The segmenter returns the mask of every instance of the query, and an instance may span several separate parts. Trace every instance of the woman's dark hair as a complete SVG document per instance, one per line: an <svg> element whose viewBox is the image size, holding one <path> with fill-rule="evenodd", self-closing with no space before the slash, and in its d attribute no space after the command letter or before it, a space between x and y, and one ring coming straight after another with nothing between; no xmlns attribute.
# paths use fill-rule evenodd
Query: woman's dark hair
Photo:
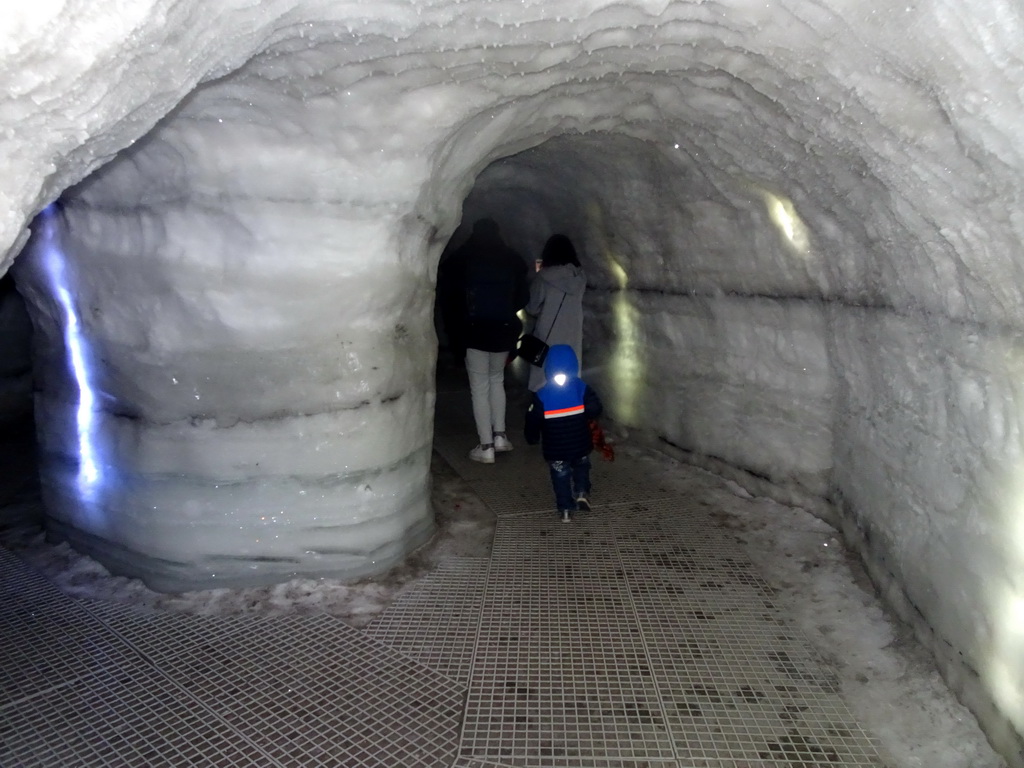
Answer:
<svg viewBox="0 0 1024 768"><path fill-rule="evenodd" d="M542 253L542 259L544 267L571 264L577 267L581 266L575 249L568 237L560 233L552 236L547 240Z"/></svg>

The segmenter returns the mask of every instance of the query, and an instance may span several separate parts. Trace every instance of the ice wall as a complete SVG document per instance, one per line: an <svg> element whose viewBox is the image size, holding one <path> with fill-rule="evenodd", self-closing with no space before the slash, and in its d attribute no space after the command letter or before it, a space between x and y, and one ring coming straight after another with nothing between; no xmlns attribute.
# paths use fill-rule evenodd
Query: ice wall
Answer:
<svg viewBox="0 0 1024 768"><path fill-rule="evenodd" d="M466 212L495 212L524 252L534 252L553 228L576 237L589 262L588 365L618 421L695 460L735 467L790 494L830 502L878 581L931 645L1002 751L1019 763L1024 717L1024 545L1020 509L1021 214L1022 18L1017 2L942 0L884 5L829 0L380 2L301 0L98 4L81 1L19 9L3 34L3 265L19 251L29 222L49 202L121 153L38 223L35 245L17 263L34 311L48 502L55 529L109 561L169 586L204 583L213 572L242 580L379 567L425 537L432 352L427 351L432 270L464 197L481 175Z"/></svg>
<svg viewBox="0 0 1024 768"><path fill-rule="evenodd" d="M116 571L142 577L155 588L169 590L278 581L298 574L355 577L383 570L429 537L434 527L428 492L435 344L430 323L432 274L420 252L426 243L425 228L396 221L393 200L380 182L379 159L365 151L346 158L337 147L345 132L313 138L324 121L315 108L294 107L290 133L237 114L236 101L286 114L289 97L243 70L229 82L201 89L141 142L63 196L58 208L40 215L31 247L16 271L46 327L37 347L43 387L36 399L50 530L101 556ZM86 423L80 413L84 391L94 400Z"/></svg>

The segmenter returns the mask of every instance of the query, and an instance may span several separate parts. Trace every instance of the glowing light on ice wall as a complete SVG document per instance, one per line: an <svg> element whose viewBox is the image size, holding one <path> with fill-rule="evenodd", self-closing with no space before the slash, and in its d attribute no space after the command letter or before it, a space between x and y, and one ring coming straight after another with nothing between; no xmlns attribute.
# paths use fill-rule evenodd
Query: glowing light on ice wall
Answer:
<svg viewBox="0 0 1024 768"><path fill-rule="evenodd" d="M637 408L642 371L639 346L637 338L637 311L630 300L626 287L627 282L626 273L619 264L614 263L621 275L621 285L612 302L612 312L615 326L616 340L612 361L613 369L613 380L616 386L616 400L620 419L629 424L636 423Z"/></svg>
<svg viewBox="0 0 1024 768"><path fill-rule="evenodd" d="M637 334L637 311L630 300L628 292L628 275L604 234L602 211L597 203L592 203L588 208L588 217L603 258L619 287L611 301L611 308L614 330L614 339L609 364L610 380L615 390L613 396L618 419L627 424L635 424L642 377L642 365Z"/></svg>
<svg viewBox="0 0 1024 768"><path fill-rule="evenodd" d="M1002 709L1019 728L1024 724L1024 695L1019 686L1024 670L1024 598L1015 592L1006 596L996 618L992 659L988 669L989 682L995 699Z"/></svg>
<svg viewBox="0 0 1024 768"><path fill-rule="evenodd" d="M992 618L991 654L984 674L996 702L1017 728L1024 728L1024 692L1019 683L1024 679L1024 589L1018 575L1024 562L1024 467L1022 467L1007 495L1007 502L1003 508L1006 547L1010 559L1006 571L1010 578L991 589L989 614Z"/></svg>
<svg viewBox="0 0 1024 768"><path fill-rule="evenodd" d="M42 225L40 244L42 263L54 295L61 306L63 317L64 340L68 358L68 364L77 387L79 396L76 419L79 460L78 481L80 491L88 498L99 479L99 467L93 440L95 396L90 381L85 343L79 318L69 290L65 258L56 229L54 208L52 204L39 215Z"/></svg>
<svg viewBox="0 0 1024 768"><path fill-rule="evenodd" d="M789 199L754 185L754 188L763 199L765 203L769 217L784 237L789 246L799 255L806 255L810 249L810 239L808 230L797 213L794 205Z"/></svg>

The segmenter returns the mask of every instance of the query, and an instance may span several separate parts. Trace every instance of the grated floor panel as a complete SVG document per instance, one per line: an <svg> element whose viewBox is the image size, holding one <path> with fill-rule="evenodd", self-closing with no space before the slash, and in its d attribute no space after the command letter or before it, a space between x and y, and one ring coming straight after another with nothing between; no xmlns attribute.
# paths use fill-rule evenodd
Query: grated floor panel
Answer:
<svg viewBox="0 0 1024 768"><path fill-rule="evenodd" d="M8 552L0 549L0 580L3 588L0 592L0 635L3 639L3 650L0 654L0 713L16 708L27 698L69 685L77 679L132 664L138 657L131 650L118 643L116 637L109 629L63 595L50 583Z"/></svg>
<svg viewBox="0 0 1024 768"><path fill-rule="evenodd" d="M127 768L150 768L154 766L214 766L225 768L278 765L230 726L199 707L163 674L143 662L122 666L115 674L96 674L77 679L74 683L42 693L0 711L0 764L7 766L123 766Z"/></svg>
<svg viewBox="0 0 1024 768"><path fill-rule="evenodd" d="M210 616L170 613L155 609L95 600L83 600L79 602L87 612L112 630L124 641L153 663L159 665L167 658L190 648L207 645L211 640L227 638L235 634L259 631L266 619L250 616Z"/></svg>
<svg viewBox="0 0 1024 768"><path fill-rule="evenodd" d="M464 689L435 671L371 639L329 616L263 620L249 632L210 639L201 646L191 646L161 659L160 668L196 698L283 765L332 766L342 761L351 766L442 765L453 757Z"/></svg>
<svg viewBox="0 0 1024 768"><path fill-rule="evenodd" d="M67 597L13 555L0 549L0 764L55 766L239 766L381 768L829 768L882 767L872 738L856 724L840 697L836 679L776 606L773 593L705 500L643 458L622 454L611 464L594 458L592 512L577 514L570 526L557 521L547 469L537 448L522 445L520 405L510 408L509 431L517 448L490 465L475 464L466 454L475 441L467 391L455 389L438 394L436 448L498 517L490 558L452 558L402 592L396 602L361 631L328 616L275 618L192 616Z"/></svg>
<svg viewBox="0 0 1024 768"><path fill-rule="evenodd" d="M385 612L365 628L366 634L465 685L468 681L480 618L480 613L490 561L482 559L460 558L443 564L419 583L416 589L402 596Z"/></svg>
<svg viewBox="0 0 1024 768"><path fill-rule="evenodd" d="M789 630L771 602L771 593L731 540L715 533L701 507L678 500L632 503L577 517L570 527L544 514L501 519L497 529L459 756L488 762L516 758L508 764L527 766L588 766L607 759L713 765L794 764L879 765L874 745L849 716L833 681L799 637Z"/></svg>

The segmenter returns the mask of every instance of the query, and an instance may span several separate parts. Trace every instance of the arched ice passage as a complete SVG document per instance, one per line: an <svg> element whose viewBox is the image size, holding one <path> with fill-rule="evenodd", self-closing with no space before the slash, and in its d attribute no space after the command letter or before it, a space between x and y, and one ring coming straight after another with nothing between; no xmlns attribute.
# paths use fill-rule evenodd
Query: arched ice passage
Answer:
<svg viewBox="0 0 1024 768"><path fill-rule="evenodd" d="M832 516L905 616L913 620L1004 753L1016 753L1024 720L1024 525L1021 521L1021 169L1021 14L1015 3L933 0L879 10L841 1L354 3L284 0L259 4L139 3L118 15L71 2L56 19L35 7L14 20L4 52L7 214L0 227L9 265L25 240L29 220L66 188L60 204L43 212L15 270L36 324L37 409L51 528L113 567L165 589L261 582L297 574L354 576L382 570L431 534L427 493L434 352L431 318L433 268L467 194L466 211L497 214L524 250L535 250L553 228L572 234L589 260L588 365L618 421L666 447Z"/></svg>

